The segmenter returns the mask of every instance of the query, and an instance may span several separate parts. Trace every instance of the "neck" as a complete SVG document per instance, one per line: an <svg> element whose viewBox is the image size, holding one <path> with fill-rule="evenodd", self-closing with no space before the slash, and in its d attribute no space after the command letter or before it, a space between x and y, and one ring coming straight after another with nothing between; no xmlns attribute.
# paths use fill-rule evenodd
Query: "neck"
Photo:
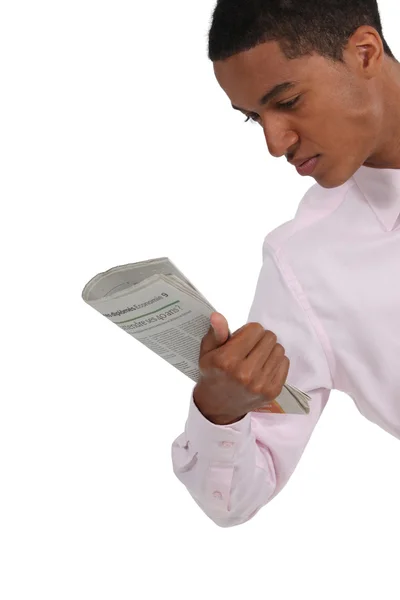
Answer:
<svg viewBox="0 0 400 600"><path fill-rule="evenodd" d="M381 91L382 101L382 119L379 138L374 151L365 162L364 166L375 168L400 169L400 64L385 56L385 63L383 67L383 71Z"/></svg>

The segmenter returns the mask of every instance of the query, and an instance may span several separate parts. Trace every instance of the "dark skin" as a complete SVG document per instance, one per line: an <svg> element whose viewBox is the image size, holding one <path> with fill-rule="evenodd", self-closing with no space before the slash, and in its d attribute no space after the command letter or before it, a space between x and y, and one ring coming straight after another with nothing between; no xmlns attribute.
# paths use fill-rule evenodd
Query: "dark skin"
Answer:
<svg viewBox="0 0 400 600"><path fill-rule="evenodd" d="M285 156L291 160L321 155L312 176L323 188L333 188L342 185L363 165L374 168L400 169L400 65L385 55L381 39L374 27L362 26L351 37L344 53L344 63L335 63L316 54L292 60L286 59L277 42L268 42L224 60L214 62L214 71L218 82L229 98L232 105L257 122L263 129L269 152L275 157ZM248 323L230 337L227 320L219 313L213 313L210 318L212 327L202 340L199 361L201 376L193 392L194 402L205 417L217 425L226 425L241 420L248 412L262 410L278 397L288 376L290 362L274 333L264 329L259 323ZM281 93L265 103L259 101L269 90L286 81L296 81L296 86ZM283 107L278 105L298 98L293 107Z"/></svg>
<svg viewBox="0 0 400 600"><path fill-rule="evenodd" d="M381 38L374 28L362 25L351 37L344 52L344 64L334 62L315 54L292 60L286 59L277 42L268 42L224 60L213 62L216 79L235 107L239 107L245 115L254 119L263 129L269 151L274 158L287 155L288 159L304 158L321 154L318 165L312 175L322 187L331 188L341 185L350 178L361 165L378 168L400 168L400 65L385 55ZM287 81L297 81L297 85L272 99L264 106L258 102L266 92L278 84ZM291 108L278 105L300 97Z"/></svg>

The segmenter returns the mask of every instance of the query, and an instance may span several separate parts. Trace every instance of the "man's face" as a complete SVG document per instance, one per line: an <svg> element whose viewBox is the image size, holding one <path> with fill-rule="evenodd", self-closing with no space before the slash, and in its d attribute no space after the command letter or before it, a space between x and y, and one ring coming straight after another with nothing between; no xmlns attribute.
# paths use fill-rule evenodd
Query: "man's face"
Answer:
<svg viewBox="0 0 400 600"><path fill-rule="evenodd" d="M234 106L258 122L263 129L269 151L274 157L287 156L288 160L306 159L320 154L312 175L321 186L328 188L337 187L347 181L374 152L379 134L383 112L376 93L377 88L370 77L366 77L362 68L364 58L361 48L358 56L356 46L345 55L345 63L335 63L317 54L291 60L286 59L277 42L267 42L222 61L214 61L214 72L218 82ZM295 82L295 86L283 91L262 105L259 99L276 86L285 82ZM291 108L281 104L295 101Z"/></svg>

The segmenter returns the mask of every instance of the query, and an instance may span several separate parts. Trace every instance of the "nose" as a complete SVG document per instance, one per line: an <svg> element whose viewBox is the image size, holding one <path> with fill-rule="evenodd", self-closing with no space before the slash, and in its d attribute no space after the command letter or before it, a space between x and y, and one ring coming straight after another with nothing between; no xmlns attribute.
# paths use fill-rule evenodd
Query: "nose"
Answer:
<svg viewBox="0 0 400 600"><path fill-rule="evenodd" d="M272 156L277 158L290 153L289 149L296 145L299 140L299 136L294 130L289 127L286 119L279 115L272 115L268 119L264 118L262 124L264 135L269 152Z"/></svg>

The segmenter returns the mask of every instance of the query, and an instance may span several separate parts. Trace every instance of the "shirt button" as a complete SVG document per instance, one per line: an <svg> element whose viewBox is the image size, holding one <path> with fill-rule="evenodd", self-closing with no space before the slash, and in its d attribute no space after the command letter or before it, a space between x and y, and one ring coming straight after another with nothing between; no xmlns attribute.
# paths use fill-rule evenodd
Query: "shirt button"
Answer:
<svg viewBox="0 0 400 600"><path fill-rule="evenodd" d="M219 446L228 448L233 446L234 444L234 442L222 441L223 442L219 442Z"/></svg>
<svg viewBox="0 0 400 600"><path fill-rule="evenodd" d="M218 499L222 499L222 495L221 492L216 490L216 491L213 492L213 497Z"/></svg>

